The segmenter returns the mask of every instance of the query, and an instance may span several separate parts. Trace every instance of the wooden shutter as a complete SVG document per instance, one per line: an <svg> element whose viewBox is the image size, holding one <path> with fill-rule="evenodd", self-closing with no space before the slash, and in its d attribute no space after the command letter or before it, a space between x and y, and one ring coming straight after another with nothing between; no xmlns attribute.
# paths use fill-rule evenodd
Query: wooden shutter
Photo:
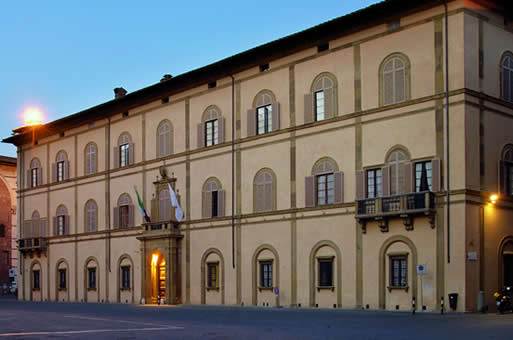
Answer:
<svg viewBox="0 0 513 340"><path fill-rule="evenodd" d="M507 196L508 195L507 188L508 188L507 181L507 166L505 162L506 161L500 160L498 162L498 190L499 194L503 196Z"/></svg>
<svg viewBox="0 0 513 340"><path fill-rule="evenodd" d="M248 137L257 135L256 134L256 109L249 109L247 112L247 135Z"/></svg>
<svg viewBox="0 0 513 340"><path fill-rule="evenodd" d="M273 102L271 108L272 106L272 131L276 131L280 129L280 103L278 102Z"/></svg>
<svg viewBox="0 0 513 340"><path fill-rule="evenodd" d="M205 146L204 137L204 123L199 123L201 124L197 124L197 147L200 148L204 147Z"/></svg>
<svg viewBox="0 0 513 340"><path fill-rule="evenodd" d="M314 95L311 93L307 94L305 94L304 99L304 118L305 124L310 123L314 121Z"/></svg>
<svg viewBox="0 0 513 340"><path fill-rule="evenodd" d="M363 170L358 170L360 171L356 171L356 200L364 199L366 195L366 190L365 183L366 185L365 176L366 172Z"/></svg>
<svg viewBox="0 0 513 340"><path fill-rule="evenodd" d="M202 217L205 218L210 218L211 216L211 192L205 191L203 191L202 194Z"/></svg>
<svg viewBox="0 0 513 340"><path fill-rule="evenodd" d="M55 216L51 219L53 219L53 235L56 236L58 235L57 221L57 217Z"/></svg>
<svg viewBox="0 0 513 340"><path fill-rule="evenodd" d="M129 143L129 151L128 164L131 165L135 163L135 144L133 143Z"/></svg>
<svg viewBox="0 0 513 340"><path fill-rule="evenodd" d="M226 119L222 117L220 118L218 118L218 140L219 144L221 144L225 142L225 127Z"/></svg>
<svg viewBox="0 0 513 340"><path fill-rule="evenodd" d="M98 172L97 171L97 151L96 147L92 147L93 151L91 152L90 163L91 161L90 168L90 174Z"/></svg>
<svg viewBox="0 0 513 340"><path fill-rule="evenodd" d="M395 71L395 85L394 83L395 91L395 103L398 103L403 101L406 100L406 91L405 74L405 70L403 67L403 69Z"/></svg>
<svg viewBox="0 0 513 340"><path fill-rule="evenodd" d="M68 180L69 178L70 169L69 168L70 163L69 160L65 160L64 163L64 174L63 174L64 176L64 180Z"/></svg>
<svg viewBox="0 0 513 340"><path fill-rule="evenodd" d="M40 237L47 237L46 228L46 224L47 220L45 219L40 219L40 228L39 233Z"/></svg>
<svg viewBox="0 0 513 340"><path fill-rule="evenodd" d="M41 168L37 168L36 172L37 174L37 181L36 185L40 185L44 184L43 177L43 169Z"/></svg>
<svg viewBox="0 0 513 340"><path fill-rule="evenodd" d="M32 186L31 179L32 179L31 176L31 169L28 169L26 172L26 187L29 188Z"/></svg>
<svg viewBox="0 0 513 340"><path fill-rule="evenodd" d="M69 235L70 233L70 216L68 215L64 215L64 230L63 234L65 235Z"/></svg>
<svg viewBox="0 0 513 340"><path fill-rule="evenodd" d="M305 177L305 206L307 207L311 207L315 206L315 177L313 176L309 176Z"/></svg>
<svg viewBox="0 0 513 340"><path fill-rule="evenodd" d="M383 76L383 104L386 105L392 104L394 99L393 90L394 88L393 73L385 73Z"/></svg>
<svg viewBox="0 0 513 340"><path fill-rule="evenodd" d="M218 190L217 193L217 198L218 202L217 207L218 208L217 215L219 217L224 217L225 215L225 190Z"/></svg>
<svg viewBox="0 0 513 340"><path fill-rule="evenodd" d="M403 163L400 165L402 169L400 173L404 176L403 179L404 179L403 184L404 184L402 190L403 193L410 193L415 191L415 185L414 181L415 181L413 174L413 164L410 162L406 162L408 163Z"/></svg>
<svg viewBox="0 0 513 340"><path fill-rule="evenodd" d="M52 182L56 182L57 180L57 167L56 163L52 163Z"/></svg>
<svg viewBox="0 0 513 340"><path fill-rule="evenodd" d="M128 205L128 227L132 227L135 226L134 206L133 204L132 204L130 205Z"/></svg>
<svg viewBox="0 0 513 340"><path fill-rule="evenodd" d="M343 172L335 172L334 175L334 203L343 203L344 201L343 193L344 179Z"/></svg>
<svg viewBox="0 0 513 340"><path fill-rule="evenodd" d="M119 207L114 207L113 212L113 228L115 229L119 228L120 222L120 212Z"/></svg>
<svg viewBox="0 0 513 340"><path fill-rule="evenodd" d="M382 196L390 196L390 166L386 166L382 168Z"/></svg>
<svg viewBox="0 0 513 340"><path fill-rule="evenodd" d="M337 89L332 88L328 88L323 91L324 93L324 115L325 119L329 119L334 117L335 115L334 108L335 110L335 104L334 106L335 98L335 90Z"/></svg>
<svg viewBox="0 0 513 340"><path fill-rule="evenodd" d="M119 146L115 146L113 149L113 169L119 168L120 164L120 156L119 151L120 153Z"/></svg>
<svg viewBox="0 0 513 340"><path fill-rule="evenodd" d="M274 209L273 198L273 183L267 183L263 185L264 197L263 208L267 211L271 211Z"/></svg>
<svg viewBox="0 0 513 340"><path fill-rule="evenodd" d="M437 192L441 190L442 188L441 164L441 163L440 159L436 158L435 157L432 161L432 190L433 192Z"/></svg>
<svg viewBox="0 0 513 340"><path fill-rule="evenodd" d="M25 221L25 228L23 238L28 239L26 238L31 238L31 221Z"/></svg>

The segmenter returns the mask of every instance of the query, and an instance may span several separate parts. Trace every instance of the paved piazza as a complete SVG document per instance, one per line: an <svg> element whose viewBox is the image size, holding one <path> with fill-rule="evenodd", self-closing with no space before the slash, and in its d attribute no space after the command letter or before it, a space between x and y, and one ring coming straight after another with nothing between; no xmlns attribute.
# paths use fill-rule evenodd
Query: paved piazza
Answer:
<svg viewBox="0 0 513 340"><path fill-rule="evenodd" d="M142 306L115 304L51 303L21 302L8 298L0 298L0 338L25 339L54 339L58 338L79 339L192 339L329 339L513 339L513 315L479 314L449 314L443 315L427 313L413 315L402 312L380 312L337 310L240 307L188 306Z"/></svg>

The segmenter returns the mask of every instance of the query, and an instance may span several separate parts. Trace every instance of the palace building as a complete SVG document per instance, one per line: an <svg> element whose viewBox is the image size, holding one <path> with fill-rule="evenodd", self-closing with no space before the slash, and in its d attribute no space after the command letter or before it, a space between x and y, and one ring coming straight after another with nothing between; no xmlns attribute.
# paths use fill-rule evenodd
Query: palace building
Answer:
<svg viewBox="0 0 513 340"><path fill-rule="evenodd" d="M409 310L415 298L417 310L439 310L442 296L449 309L448 294L458 294L456 311L477 311L480 290L490 308L494 306L493 292L513 282L513 20L500 1L456 0L452 1L388 0L178 76L165 75L159 83L130 93L118 87L113 100L43 125L22 127L3 141L18 146L18 170L19 296L21 300L138 303L241 305ZM172 187L184 212L183 220L177 220L168 185ZM146 220L140 212L137 191L150 219Z"/></svg>

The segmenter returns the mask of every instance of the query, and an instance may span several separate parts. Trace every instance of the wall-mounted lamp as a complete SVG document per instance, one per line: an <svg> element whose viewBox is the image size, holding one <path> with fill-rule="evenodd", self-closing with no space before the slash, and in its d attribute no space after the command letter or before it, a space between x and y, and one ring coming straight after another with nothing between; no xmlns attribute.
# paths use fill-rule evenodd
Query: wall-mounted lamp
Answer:
<svg viewBox="0 0 513 340"><path fill-rule="evenodd" d="M499 195L493 194L490 196L490 200L489 203L493 204L497 204L496 203L499 197L497 196Z"/></svg>

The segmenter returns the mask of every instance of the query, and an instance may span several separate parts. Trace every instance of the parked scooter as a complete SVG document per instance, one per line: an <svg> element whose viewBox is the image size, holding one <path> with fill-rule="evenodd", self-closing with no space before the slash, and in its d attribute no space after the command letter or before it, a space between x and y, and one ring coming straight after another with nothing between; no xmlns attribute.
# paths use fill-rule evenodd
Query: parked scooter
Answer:
<svg viewBox="0 0 513 340"><path fill-rule="evenodd" d="M512 296L512 287L506 286L508 287L504 287L503 291L501 293L497 292L493 295L496 297L496 304L498 312L502 314L507 311L509 311L513 312Z"/></svg>

